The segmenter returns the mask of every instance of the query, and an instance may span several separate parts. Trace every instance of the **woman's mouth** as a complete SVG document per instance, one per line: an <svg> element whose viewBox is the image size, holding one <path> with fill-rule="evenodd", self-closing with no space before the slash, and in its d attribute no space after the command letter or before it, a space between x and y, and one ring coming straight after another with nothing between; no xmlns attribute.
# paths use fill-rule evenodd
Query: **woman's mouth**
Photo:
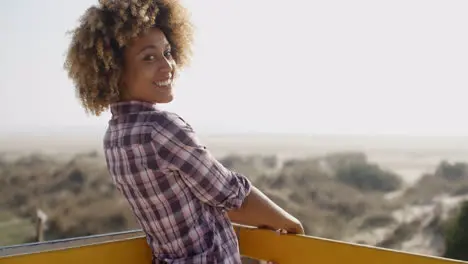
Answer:
<svg viewBox="0 0 468 264"><path fill-rule="evenodd" d="M169 79L161 81L153 82L154 85L161 87L165 87L170 85L171 83L172 85L172 80L173 82L172 78L169 78Z"/></svg>

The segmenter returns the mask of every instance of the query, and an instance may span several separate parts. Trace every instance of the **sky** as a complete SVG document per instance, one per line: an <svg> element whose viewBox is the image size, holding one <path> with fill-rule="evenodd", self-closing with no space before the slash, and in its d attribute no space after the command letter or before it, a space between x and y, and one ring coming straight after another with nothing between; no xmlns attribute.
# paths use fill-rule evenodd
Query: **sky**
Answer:
<svg viewBox="0 0 468 264"><path fill-rule="evenodd" d="M423 135L468 135L468 124L466 120L468 75L468 0L400 0L386 1L364 0L291 1L261 0L214 0L192 1L183 1L191 11L196 30L193 63L182 74L175 88L175 100L162 108L181 114L199 133L210 134L260 133L319 134L400 134ZM17 0L4 2L0 11L1 38L0 65L0 134L19 132L32 133L55 131L104 131L110 116L107 112L100 117L87 116L75 96L74 87L63 69L63 63L70 38L66 32L76 26L80 15L98 0Z"/></svg>

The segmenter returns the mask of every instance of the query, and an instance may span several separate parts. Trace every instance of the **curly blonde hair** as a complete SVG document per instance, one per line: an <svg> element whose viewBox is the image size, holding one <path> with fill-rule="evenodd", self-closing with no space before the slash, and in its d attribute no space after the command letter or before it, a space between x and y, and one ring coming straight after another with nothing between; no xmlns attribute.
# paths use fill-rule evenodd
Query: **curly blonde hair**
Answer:
<svg viewBox="0 0 468 264"><path fill-rule="evenodd" d="M90 7L80 19L80 25L72 31L72 38L64 65L65 69L75 85L76 93L87 113L98 116L109 107L110 103L117 102L120 98L120 80L123 69L123 50L130 40L152 27L158 27L165 35L172 47L173 56L178 68L186 66L190 60L193 30L188 12L177 0L99 0L99 5Z"/></svg>

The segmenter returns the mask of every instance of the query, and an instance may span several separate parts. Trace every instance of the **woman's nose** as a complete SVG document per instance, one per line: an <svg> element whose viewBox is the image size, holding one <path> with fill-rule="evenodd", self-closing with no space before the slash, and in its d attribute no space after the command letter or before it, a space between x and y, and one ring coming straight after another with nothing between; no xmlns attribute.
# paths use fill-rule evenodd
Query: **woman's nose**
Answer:
<svg viewBox="0 0 468 264"><path fill-rule="evenodd" d="M161 60L161 64L159 68L159 71L164 73L171 72L172 72L174 66L171 60L169 60L166 58L165 58Z"/></svg>

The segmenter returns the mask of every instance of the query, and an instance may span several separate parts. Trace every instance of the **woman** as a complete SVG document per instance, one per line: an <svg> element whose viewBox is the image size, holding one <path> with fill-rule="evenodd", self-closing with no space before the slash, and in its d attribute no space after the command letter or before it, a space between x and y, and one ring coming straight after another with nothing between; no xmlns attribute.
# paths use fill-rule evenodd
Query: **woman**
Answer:
<svg viewBox="0 0 468 264"><path fill-rule="evenodd" d="M168 103L173 100L172 88L178 71L188 63L192 44L192 29L187 11L176 1L130 0L101 0L99 5L89 8L82 17L80 25L74 30L65 65L70 77L74 82L79 99L88 113L98 115L110 108L112 116L104 138L104 149L109 172L117 188L127 199L151 246L154 262L179 263L241 263L237 239L232 227L232 222L303 234L301 223L276 205L251 184L246 177L223 167L198 140L191 126L178 115L158 109L158 104Z"/></svg>

